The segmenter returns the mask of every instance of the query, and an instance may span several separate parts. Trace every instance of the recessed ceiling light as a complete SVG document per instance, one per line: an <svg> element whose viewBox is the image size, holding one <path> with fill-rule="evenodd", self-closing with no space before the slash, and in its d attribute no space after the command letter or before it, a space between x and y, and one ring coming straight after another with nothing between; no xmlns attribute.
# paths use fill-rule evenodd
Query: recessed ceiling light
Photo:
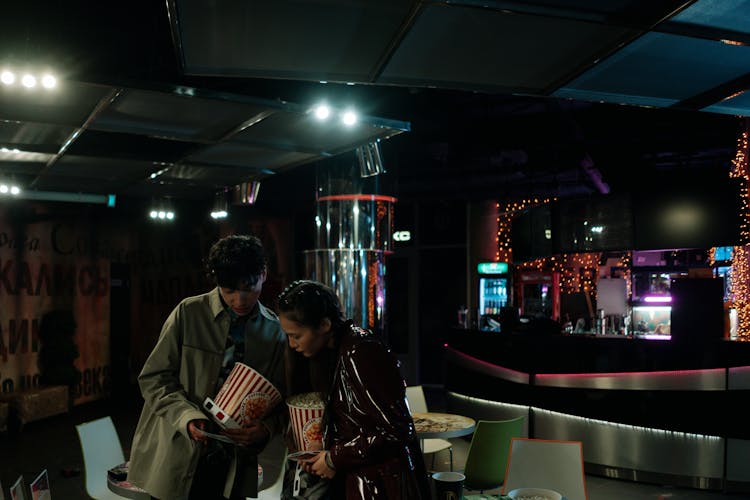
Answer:
<svg viewBox="0 0 750 500"><path fill-rule="evenodd" d="M342 121L345 125L350 126L354 125L357 121L357 117L356 113L350 110L346 110L342 115Z"/></svg>
<svg viewBox="0 0 750 500"><path fill-rule="evenodd" d="M28 88L33 88L36 84L36 79L33 75L27 74L22 77L21 81L22 85L23 85Z"/></svg>
<svg viewBox="0 0 750 500"><path fill-rule="evenodd" d="M16 78L14 73L10 72L12 71L2 71L2 73L0 73L0 80L3 84L10 85L14 83Z"/></svg>
<svg viewBox="0 0 750 500"><path fill-rule="evenodd" d="M46 74L42 76L42 85L46 88L50 89L55 87L56 85L56 78L50 74Z"/></svg>
<svg viewBox="0 0 750 500"><path fill-rule="evenodd" d="M317 119L322 120L323 120L327 119L330 115L330 108L326 105L322 104L315 107L314 113Z"/></svg>

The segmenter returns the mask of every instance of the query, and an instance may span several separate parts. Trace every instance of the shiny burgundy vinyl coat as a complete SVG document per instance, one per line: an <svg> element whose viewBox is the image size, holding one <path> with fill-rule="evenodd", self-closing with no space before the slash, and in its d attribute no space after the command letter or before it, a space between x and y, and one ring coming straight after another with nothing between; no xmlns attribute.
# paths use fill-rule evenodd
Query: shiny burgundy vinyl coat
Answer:
<svg viewBox="0 0 750 500"><path fill-rule="evenodd" d="M405 396L405 383L400 373L397 359L373 334L347 323L340 337L339 359L327 408L327 423L324 441L337 472L333 482L332 497L350 500L395 499L426 500L430 498L429 484L421 451Z"/></svg>

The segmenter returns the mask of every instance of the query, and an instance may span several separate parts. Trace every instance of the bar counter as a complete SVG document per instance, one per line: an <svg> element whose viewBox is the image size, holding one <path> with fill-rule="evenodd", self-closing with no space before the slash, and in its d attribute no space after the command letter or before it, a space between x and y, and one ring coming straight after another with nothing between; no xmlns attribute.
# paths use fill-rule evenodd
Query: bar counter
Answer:
<svg viewBox="0 0 750 500"><path fill-rule="evenodd" d="M528 436L544 439L578 440L583 442L587 472L626 479L728 491L750 491L750 473L745 466L750 457L750 420L742 409L750 394L750 343L723 340L669 341L617 336L602 337L577 334L498 333L450 328L444 338L445 382L448 410L478 419L502 419L528 415Z"/></svg>

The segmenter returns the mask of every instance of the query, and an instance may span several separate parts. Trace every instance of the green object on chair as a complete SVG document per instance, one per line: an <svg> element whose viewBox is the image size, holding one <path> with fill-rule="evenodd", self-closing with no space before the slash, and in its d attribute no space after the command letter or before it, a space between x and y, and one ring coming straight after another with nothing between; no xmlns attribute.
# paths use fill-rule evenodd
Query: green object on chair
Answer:
<svg viewBox="0 0 750 500"><path fill-rule="evenodd" d="M501 486L504 480L512 437L523 437L525 416L521 416L513 419L497 421L482 420L478 421L471 441L467 456L464 473L466 477L464 485L465 489L483 491L497 488Z"/></svg>

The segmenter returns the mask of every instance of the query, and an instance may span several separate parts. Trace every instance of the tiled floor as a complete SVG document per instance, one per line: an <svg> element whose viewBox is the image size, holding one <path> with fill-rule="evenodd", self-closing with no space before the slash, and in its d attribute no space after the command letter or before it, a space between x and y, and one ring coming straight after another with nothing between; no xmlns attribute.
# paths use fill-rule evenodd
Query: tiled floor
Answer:
<svg viewBox="0 0 750 500"><path fill-rule="evenodd" d="M0 434L0 480L7 498L9 486L22 474L29 483L42 469L47 468L50 476L52 495L55 500L75 500L88 498L85 492L81 451L74 425L103 416L110 415L115 423L124 449L128 451L140 408L140 399L136 397L128 398L119 397L116 401L100 401L77 406L71 413L28 424L20 433ZM731 500L750 499L750 495L744 494L740 495L635 483L587 476L587 486L590 500ZM461 471L468 449L469 441L463 438L453 439L455 468ZM448 470L448 452L442 452L436 459L435 470ZM440 410L440 397L427 389L428 402L433 410ZM78 470L79 474L72 477L66 477L69 470ZM495 490L487 493L499 492Z"/></svg>

